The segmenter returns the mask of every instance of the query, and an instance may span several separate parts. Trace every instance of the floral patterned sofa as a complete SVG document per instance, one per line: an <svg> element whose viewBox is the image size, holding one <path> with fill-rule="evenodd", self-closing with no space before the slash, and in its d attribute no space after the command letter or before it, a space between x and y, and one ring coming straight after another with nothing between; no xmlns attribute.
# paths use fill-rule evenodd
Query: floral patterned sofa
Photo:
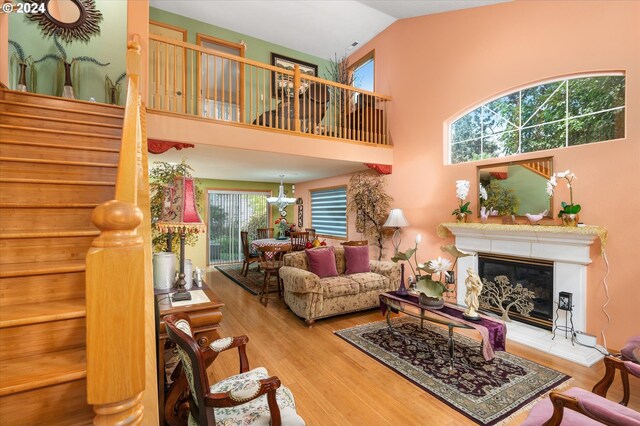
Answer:
<svg viewBox="0 0 640 426"><path fill-rule="evenodd" d="M396 290L399 286L400 278L400 266L392 262L370 260L371 272L366 272L344 275L346 268L344 248L335 246L335 257L338 276L322 278L309 271L308 259L305 251L289 253L284 258L284 266L280 270L279 274L283 282L285 302L294 313L304 319L309 326L317 319L352 312L369 309L379 306L379 294L388 291Z"/></svg>

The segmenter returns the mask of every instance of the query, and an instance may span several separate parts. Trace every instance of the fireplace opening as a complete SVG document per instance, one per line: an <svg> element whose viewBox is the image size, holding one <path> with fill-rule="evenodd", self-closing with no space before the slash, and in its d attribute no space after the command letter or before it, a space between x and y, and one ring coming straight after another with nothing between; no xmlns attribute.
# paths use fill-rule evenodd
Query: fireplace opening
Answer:
<svg viewBox="0 0 640 426"><path fill-rule="evenodd" d="M514 287L517 283L534 292L533 308L528 317L520 314L513 309L509 311L509 317L513 320L529 324L547 330L552 330L553 322L553 262L548 261L480 253L478 259L478 271L480 277L492 282L496 276L505 275L509 280L510 284ZM497 306L485 309L500 314L500 310Z"/></svg>

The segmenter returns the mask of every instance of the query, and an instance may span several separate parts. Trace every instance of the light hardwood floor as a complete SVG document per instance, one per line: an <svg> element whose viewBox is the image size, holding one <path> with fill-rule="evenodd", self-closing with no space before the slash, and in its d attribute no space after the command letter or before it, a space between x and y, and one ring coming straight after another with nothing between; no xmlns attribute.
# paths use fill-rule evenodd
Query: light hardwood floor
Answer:
<svg viewBox="0 0 640 426"><path fill-rule="evenodd" d="M207 283L225 304L221 326L221 336L248 335L250 339L247 350L251 368L265 366L271 375L277 375L293 392L299 413L309 425L465 425L474 423L424 391L336 336L333 331L361 324L384 320L378 310L372 310L320 320L310 328L286 307L282 300L270 300L267 308L260 304L257 298L241 288L212 267L207 276ZM603 368L601 364L588 368L532 350L515 343L508 343L507 351L571 375L575 385L589 390L602 376ZM216 361L209 371L211 378L229 376L238 372L238 355L226 353ZM640 380L631 379L631 407L640 411ZM622 393L618 377L609 393L609 399L620 400ZM518 415L509 424L518 425L526 415Z"/></svg>

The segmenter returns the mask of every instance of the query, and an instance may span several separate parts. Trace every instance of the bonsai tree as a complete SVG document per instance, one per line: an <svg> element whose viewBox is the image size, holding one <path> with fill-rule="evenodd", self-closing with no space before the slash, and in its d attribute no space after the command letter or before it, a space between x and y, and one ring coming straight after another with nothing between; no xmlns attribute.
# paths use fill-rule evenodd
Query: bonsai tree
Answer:
<svg viewBox="0 0 640 426"><path fill-rule="evenodd" d="M126 72L123 72L114 82L109 78L108 73L105 77L105 101L111 104L118 105L120 100L120 96L122 87L122 83L126 77Z"/></svg>
<svg viewBox="0 0 640 426"><path fill-rule="evenodd" d="M166 162L154 162L152 167L149 172L149 177L151 186L150 209L152 228L152 246L154 252L160 252L167 251L167 235L158 231L156 224L161 216L164 199L164 191L162 190L165 186L173 184L176 177L193 177L192 174L193 169L182 160L181 164L174 164ZM199 211L202 211L202 204L204 197L204 192L196 180L195 193L196 205ZM192 246L197 242L198 234L187 233L185 241L186 244ZM175 233L172 237L172 247L179 247L179 235Z"/></svg>
<svg viewBox="0 0 640 426"><path fill-rule="evenodd" d="M15 51L11 56L10 63L10 67L13 75L18 75L15 87L17 91L27 91L27 69L29 72L29 87L34 94L37 90L37 77L36 70L32 56L26 56L24 50L20 44L13 40L8 40L8 44L14 47Z"/></svg>
<svg viewBox="0 0 640 426"><path fill-rule="evenodd" d="M54 43L58 51L58 54L47 54L34 62L39 63L51 58L58 62L58 67L56 76L56 80L60 85L60 81L64 78L63 88L61 94L62 97L74 99L74 88L72 80L72 75L74 76L75 84L78 91L80 87L79 82L80 81L79 74L78 64L82 62L88 62L103 67L108 65L111 63L102 63L93 57L85 56L80 56L73 58L69 61L67 52L58 39L57 34L54 34Z"/></svg>
<svg viewBox="0 0 640 426"><path fill-rule="evenodd" d="M385 181L383 176L378 175L373 172L363 172L354 174L350 179L347 190L347 209L355 214L357 231L363 234L367 239L375 241L379 249L378 260L381 260L385 241L387 236L383 227L389 213L392 198L384 190Z"/></svg>
<svg viewBox="0 0 640 426"><path fill-rule="evenodd" d="M500 215L506 216L515 215L519 208L520 202L516 194L512 189L505 188L498 182L500 181L493 179L486 188L487 198L484 204L497 210Z"/></svg>

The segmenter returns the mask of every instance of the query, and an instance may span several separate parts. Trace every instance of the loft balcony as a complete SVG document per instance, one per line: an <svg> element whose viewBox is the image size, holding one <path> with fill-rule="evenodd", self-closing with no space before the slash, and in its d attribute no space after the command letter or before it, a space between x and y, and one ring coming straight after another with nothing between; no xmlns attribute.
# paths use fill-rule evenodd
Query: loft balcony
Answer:
<svg viewBox="0 0 640 426"><path fill-rule="evenodd" d="M157 35L149 35L149 49L148 132L151 139L175 141L328 158L343 159L345 150L357 161L385 164L392 164L392 155L387 118L387 106L391 98L309 75L304 68L296 65L291 69L271 65Z"/></svg>

